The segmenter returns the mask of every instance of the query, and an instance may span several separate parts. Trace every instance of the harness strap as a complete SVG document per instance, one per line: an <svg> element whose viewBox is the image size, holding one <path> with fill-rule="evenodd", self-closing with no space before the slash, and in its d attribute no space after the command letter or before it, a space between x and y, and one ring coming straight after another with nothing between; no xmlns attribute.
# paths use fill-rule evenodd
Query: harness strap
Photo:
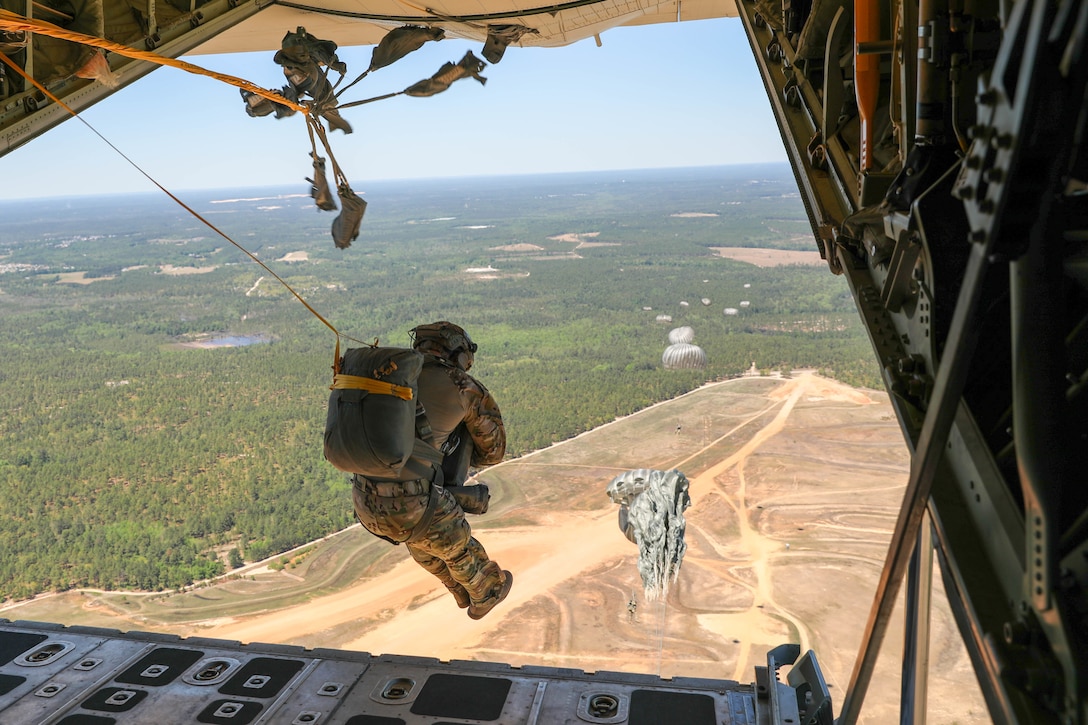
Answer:
<svg viewBox="0 0 1088 725"><path fill-rule="evenodd" d="M410 387L400 386L366 377L336 373L329 390L359 389L374 393L381 394L393 395L404 400L413 400L413 392Z"/></svg>
<svg viewBox="0 0 1088 725"><path fill-rule="evenodd" d="M437 507L439 495L439 491L442 487L442 480L441 471L439 468L436 475L436 480L432 482L427 504L426 508L423 515L411 532L408 538L403 543L412 543L425 537L434 518Z"/></svg>
<svg viewBox="0 0 1088 725"><path fill-rule="evenodd" d="M420 478L425 478L440 486L444 483L441 468L443 457L442 453L423 440L416 438L413 442L413 449L402 470Z"/></svg>

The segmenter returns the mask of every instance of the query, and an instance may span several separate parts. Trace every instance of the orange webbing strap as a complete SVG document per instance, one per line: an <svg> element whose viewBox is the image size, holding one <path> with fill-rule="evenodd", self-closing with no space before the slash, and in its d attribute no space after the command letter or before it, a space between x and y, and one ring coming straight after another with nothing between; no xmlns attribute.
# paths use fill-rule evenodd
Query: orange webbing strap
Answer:
<svg viewBox="0 0 1088 725"><path fill-rule="evenodd" d="M409 401L413 399L413 390L409 387L400 386L366 377L338 373L334 375L333 383L330 387L331 390L358 389L380 394L393 395L404 400Z"/></svg>
<svg viewBox="0 0 1088 725"><path fill-rule="evenodd" d="M128 57L161 65L174 67L194 74L208 76L251 92L305 114L309 113L309 107L287 99L277 92L262 88L248 81L232 76L208 70L192 64L155 53L136 49L98 37L73 32L39 19L33 19L0 9L0 30L32 32L81 44L101 48Z"/></svg>

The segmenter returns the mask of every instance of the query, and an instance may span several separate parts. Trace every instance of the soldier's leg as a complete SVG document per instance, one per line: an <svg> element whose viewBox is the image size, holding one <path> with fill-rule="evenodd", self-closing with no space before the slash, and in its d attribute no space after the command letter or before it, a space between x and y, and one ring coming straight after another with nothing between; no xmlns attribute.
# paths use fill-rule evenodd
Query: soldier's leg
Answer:
<svg viewBox="0 0 1088 725"><path fill-rule="evenodd" d="M434 516L426 534L408 545L414 558L428 569L421 559L431 557L442 561L455 581L465 588L473 602L485 601L496 588L500 588L506 579L498 564L489 559L483 547L471 534L471 529L462 511L448 492L441 488L438 492L438 499Z"/></svg>
<svg viewBox="0 0 1088 725"><path fill-rule="evenodd" d="M382 497L365 491L365 479L353 487L353 500L357 517L365 528L375 535L396 542L406 539L425 512L430 493L408 497ZM408 544L407 548L415 560L425 569L435 576L448 588L460 608L467 608L471 602L468 592L451 575L444 561Z"/></svg>
<svg viewBox="0 0 1088 725"><path fill-rule="evenodd" d="M429 494L425 493L408 496L381 496L368 489L361 483L356 483L353 487L353 501L356 517L364 527L373 534L394 543L401 542L409 536L426 511Z"/></svg>
<svg viewBox="0 0 1088 725"><path fill-rule="evenodd" d="M413 558L420 566L440 580L447 588L453 596L459 608L467 608L471 602L470 597L466 589L453 578L445 562L438 558L409 544L407 547Z"/></svg>

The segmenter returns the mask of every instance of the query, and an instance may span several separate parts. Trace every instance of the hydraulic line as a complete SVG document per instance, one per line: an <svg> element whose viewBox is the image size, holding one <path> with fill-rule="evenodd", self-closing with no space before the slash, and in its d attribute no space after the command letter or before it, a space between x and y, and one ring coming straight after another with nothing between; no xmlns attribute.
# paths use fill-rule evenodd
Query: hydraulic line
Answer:
<svg viewBox="0 0 1088 725"><path fill-rule="evenodd" d="M854 20L855 34L854 62L855 66L855 90L860 122L859 172L863 174L873 166L872 149L873 124L875 119L880 87L880 55L873 53L860 53L859 48L864 45L868 45L880 40L880 10L877 0L855 0Z"/></svg>

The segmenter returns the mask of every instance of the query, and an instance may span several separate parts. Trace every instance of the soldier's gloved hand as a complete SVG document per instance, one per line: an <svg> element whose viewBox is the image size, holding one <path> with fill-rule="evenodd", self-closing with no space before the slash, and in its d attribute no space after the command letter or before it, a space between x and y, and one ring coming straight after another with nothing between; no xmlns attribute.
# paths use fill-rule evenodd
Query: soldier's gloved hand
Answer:
<svg viewBox="0 0 1088 725"><path fill-rule="evenodd" d="M490 495L488 485L480 483L475 485L465 486L452 486L447 488L464 512L471 514L483 514L487 512L490 500Z"/></svg>

